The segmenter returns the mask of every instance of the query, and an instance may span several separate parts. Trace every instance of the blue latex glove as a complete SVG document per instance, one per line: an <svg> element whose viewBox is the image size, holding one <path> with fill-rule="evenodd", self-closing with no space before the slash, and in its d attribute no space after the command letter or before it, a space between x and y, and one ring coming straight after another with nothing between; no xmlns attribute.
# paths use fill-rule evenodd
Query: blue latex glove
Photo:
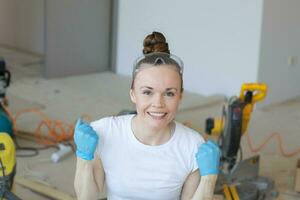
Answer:
<svg viewBox="0 0 300 200"><path fill-rule="evenodd" d="M76 155L81 158L87 160L92 160L94 157L94 153L96 149L96 147L98 143L98 136L91 126L89 124L85 122L80 119L78 119L75 127L74 134L74 139L76 146Z"/></svg>
<svg viewBox="0 0 300 200"><path fill-rule="evenodd" d="M207 142L202 144L198 149L196 156L197 163L200 171L201 176L203 176L213 174L218 174L219 172L220 152L218 145L211 141L209 141Z"/></svg>

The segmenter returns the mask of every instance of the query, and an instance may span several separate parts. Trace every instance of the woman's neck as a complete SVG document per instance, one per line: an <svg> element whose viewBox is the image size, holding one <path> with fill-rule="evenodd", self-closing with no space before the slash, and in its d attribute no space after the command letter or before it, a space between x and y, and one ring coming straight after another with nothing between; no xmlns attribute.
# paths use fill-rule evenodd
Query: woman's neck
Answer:
<svg viewBox="0 0 300 200"><path fill-rule="evenodd" d="M142 143L148 145L154 146L159 145L161 145L165 143L171 138L172 134L172 130L173 124L175 122L172 122L166 126L164 127L159 128L155 128L151 127L139 120L138 116L135 116L132 120L132 125L131 123L133 133L136 138Z"/></svg>

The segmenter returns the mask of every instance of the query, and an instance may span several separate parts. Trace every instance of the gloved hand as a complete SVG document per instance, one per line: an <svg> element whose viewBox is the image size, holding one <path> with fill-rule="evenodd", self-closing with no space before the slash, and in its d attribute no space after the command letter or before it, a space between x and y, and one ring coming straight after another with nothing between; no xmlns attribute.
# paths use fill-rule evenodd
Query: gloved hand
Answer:
<svg viewBox="0 0 300 200"><path fill-rule="evenodd" d="M197 163L200 171L201 176L203 176L213 174L218 174L219 172L220 153L220 149L219 148L214 142L210 141L207 142L202 144L198 149L196 156Z"/></svg>
<svg viewBox="0 0 300 200"><path fill-rule="evenodd" d="M80 119L78 119L76 124L75 126L74 135L74 139L76 146L76 155L81 158L87 160L92 160L94 157L94 153L96 149L96 147L98 143L98 136L91 126L89 124L85 122Z"/></svg>

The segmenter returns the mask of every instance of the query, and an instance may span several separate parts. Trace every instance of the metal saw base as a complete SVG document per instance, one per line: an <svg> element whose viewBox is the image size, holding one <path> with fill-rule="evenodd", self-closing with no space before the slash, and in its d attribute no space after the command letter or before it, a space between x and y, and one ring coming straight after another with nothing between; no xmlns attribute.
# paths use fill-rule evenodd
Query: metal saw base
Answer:
<svg viewBox="0 0 300 200"><path fill-rule="evenodd" d="M235 186L238 195L240 200L271 200L277 197L279 193L275 188L274 181L266 177L258 176L259 168L259 155L257 155L244 160L236 164L232 170L228 173L221 172L218 179L215 192L218 194L223 194L223 188L224 184L230 186Z"/></svg>

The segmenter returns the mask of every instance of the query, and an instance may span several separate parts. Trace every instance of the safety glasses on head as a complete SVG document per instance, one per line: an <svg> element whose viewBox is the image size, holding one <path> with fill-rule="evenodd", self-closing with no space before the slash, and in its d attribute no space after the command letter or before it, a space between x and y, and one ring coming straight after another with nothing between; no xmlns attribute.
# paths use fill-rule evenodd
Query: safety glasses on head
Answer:
<svg viewBox="0 0 300 200"><path fill-rule="evenodd" d="M142 56L136 59L134 63L133 70L133 77L143 65L144 64L149 64L154 66L165 65L170 65L175 67L175 68L182 76L183 72L184 65L181 59L175 55L162 52L154 52Z"/></svg>

